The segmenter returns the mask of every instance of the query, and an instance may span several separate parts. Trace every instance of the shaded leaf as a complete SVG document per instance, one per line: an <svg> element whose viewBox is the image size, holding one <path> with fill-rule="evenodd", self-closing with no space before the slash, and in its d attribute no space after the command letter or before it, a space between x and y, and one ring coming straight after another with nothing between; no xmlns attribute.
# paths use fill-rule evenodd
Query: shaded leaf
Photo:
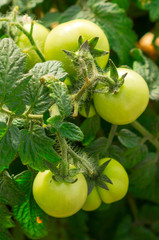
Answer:
<svg viewBox="0 0 159 240"><path fill-rule="evenodd" d="M144 79L147 83L149 88L150 94L150 99L155 100L159 100L159 69L157 65L149 58L145 57L141 51L142 50L137 49L134 49L131 51L131 55L135 60L133 64L133 70L139 73Z"/></svg>
<svg viewBox="0 0 159 240"><path fill-rule="evenodd" d="M8 128L7 129L5 124L1 124L1 133L3 132L3 138L1 134L0 144L0 172L9 167L10 164L14 159L17 153L20 140L20 133L18 128L14 126L11 126Z"/></svg>
<svg viewBox="0 0 159 240"><path fill-rule="evenodd" d="M37 125L31 130L33 131L29 131L25 129L21 131L21 140L19 148L19 154L23 164L28 164L33 168L42 171L46 169L46 166L43 160L44 159L48 162L56 162L60 160L60 158L56 152L53 148L54 141L51 138L47 137L43 128Z"/></svg>
<svg viewBox="0 0 159 240"><path fill-rule="evenodd" d="M22 12L23 12L36 7L37 5L38 4L43 2L45 0L22 0L24 1L18 0L13 0L13 4L14 6L18 6L19 7L19 11Z"/></svg>
<svg viewBox="0 0 159 240"><path fill-rule="evenodd" d="M24 201L24 193L19 187L15 181L14 178L11 177L8 172L4 172L4 173L0 175L0 202L3 202L4 204L11 205L9 206L15 205Z"/></svg>
<svg viewBox="0 0 159 240"><path fill-rule="evenodd" d="M16 177L16 180L19 185L22 189L25 189L26 194L26 198L24 203L23 204L19 204L13 207L13 212L14 216L18 221L25 234L30 238L33 239L38 239L47 235L46 224L47 215L39 208L34 199L32 193L32 186L35 175L34 173L29 171L25 171L20 174Z"/></svg>
<svg viewBox="0 0 159 240"><path fill-rule="evenodd" d="M9 108L18 113L22 113L25 109L25 104L23 100L24 92L24 88L28 82L30 78L30 74L23 75L23 74L25 70L25 62L26 56L22 52L20 48L14 43L14 41L8 38L5 38L0 41L0 50L1 54L0 59L0 100L1 104L6 104Z"/></svg>
<svg viewBox="0 0 159 240"><path fill-rule="evenodd" d="M100 118L96 115L91 118L89 118L83 121L82 126L81 124L81 129L84 135L83 145L87 145L95 139L96 135L100 128Z"/></svg>
<svg viewBox="0 0 159 240"><path fill-rule="evenodd" d="M80 128L74 124L69 122L62 122L59 128L58 129L59 132L61 136L69 139L73 141L82 141L84 136Z"/></svg>
<svg viewBox="0 0 159 240"><path fill-rule="evenodd" d="M127 129L121 129L119 133L118 134L118 138L122 145L123 145L128 148L133 148L139 145L141 138L140 138L134 133Z"/></svg>
<svg viewBox="0 0 159 240"><path fill-rule="evenodd" d="M47 74L52 74L57 78L60 80L63 80L67 74L68 73L65 73L60 62L56 61L46 61L48 62L41 63L37 63L30 71L31 74L33 75L27 86L27 88L25 90L26 97L25 98L25 103L29 106L31 107L33 113L36 114L41 114L48 110L51 105L53 104L53 100L51 99L49 95L49 91L47 87L41 84L40 79L43 76Z"/></svg>

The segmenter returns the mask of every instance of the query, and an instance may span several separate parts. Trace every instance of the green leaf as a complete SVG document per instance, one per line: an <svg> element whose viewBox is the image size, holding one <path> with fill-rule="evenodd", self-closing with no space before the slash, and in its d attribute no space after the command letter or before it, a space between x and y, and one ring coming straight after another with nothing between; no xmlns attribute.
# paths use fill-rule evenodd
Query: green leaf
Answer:
<svg viewBox="0 0 159 240"><path fill-rule="evenodd" d="M39 208L34 199L32 193L32 186L35 175L31 172L30 171L26 171L19 174L16 178L17 182L21 188L21 189L25 189L26 194L26 198L24 203L23 204L19 204L13 207L13 212L15 219L17 219L21 226L24 232L29 238L34 239L38 239L43 237L47 235L46 225L47 215Z"/></svg>
<svg viewBox="0 0 159 240"><path fill-rule="evenodd" d="M38 4L43 2L45 0L13 0L13 4L14 6L18 6L19 7L19 11L21 12L28 11L28 10L36 7L37 5Z"/></svg>
<svg viewBox="0 0 159 240"><path fill-rule="evenodd" d="M54 141L50 138L46 136L44 129L41 126L35 125L31 131L24 129L21 132L21 139L19 149L19 154L23 164L27 164L31 166L31 167L40 171L44 171L46 168L46 166L43 160L44 159L49 162L56 162L60 160L60 158L56 152L53 148Z"/></svg>
<svg viewBox="0 0 159 240"><path fill-rule="evenodd" d="M140 144L141 138L140 138L134 133L127 129L122 129L118 134L118 138L122 145L128 148L132 148L136 147Z"/></svg>
<svg viewBox="0 0 159 240"><path fill-rule="evenodd" d="M154 153L149 153L143 161L136 165L129 176L130 183L129 188L129 190L134 197L142 199L149 200L154 202L159 203L159 198L158 183L159 167L158 169L157 155Z"/></svg>
<svg viewBox="0 0 159 240"><path fill-rule="evenodd" d="M7 126L5 122L0 122L0 141L2 139L5 134L7 130Z"/></svg>
<svg viewBox="0 0 159 240"><path fill-rule="evenodd" d="M144 226L133 226L132 231L132 239L139 240L143 239L146 240L155 240L157 239L155 233L152 232L151 229L149 229Z"/></svg>
<svg viewBox="0 0 159 240"><path fill-rule="evenodd" d="M121 155L121 164L125 166L124 167L128 169L133 167L140 162L146 157L148 153L148 149L146 145L145 144L141 145L139 143L139 145L133 148L128 149L128 150L123 152Z"/></svg>
<svg viewBox="0 0 159 240"><path fill-rule="evenodd" d="M51 99L49 95L49 91L46 86L42 85L40 81L40 78L45 75L47 74L51 74L55 76L57 78L61 80L63 80L67 74L68 73L65 73L60 62L56 61L46 61L48 62L41 63L37 63L30 71L31 74L33 75L25 91L25 96L26 94L25 101L26 105L30 106L34 114L41 114L48 110L51 105L53 104L53 100Z"/></svg>
<svg viewBox="0 0 159 240"><path fill-rule="evenodd" d="M132 20L127 17L125 12L123 9L119 8L117 4L106 2L103 0L99 1L89 0L87 4L83 10L79 11L79 8L73 7L71 7L64 12L61 17L62 21L60 22L70 21L68 20L77 19L87 19L94 22L102 28L108 39L110 46L117 54L121 64L125 63L130 61L129 56L129 52L134 46L135 48L136 40L136 36L133 30L132 29ZM74 14L73 12L74 8L76 10Z"/></svg>
<svg viewBox="0 0 159 240"><path fill-rule="evenodd" d="M130 0L111 0L112 3L117 3L119 7L124 9L127 10L129 6L130 2Z"/></svg>
<svg viewBox="0 0 159 240"><path fill-rule="evenodd" d="M14 159L17 153L20 139L20 133L18 128L14 126L12 126L8 128L7 129L5 124L3 124L3 129L1 123L1 130L0 130L3 135L3 138L1 134L0 147L0 172L1 172L5 169L9 167L10 164Z"/></svg>
<svg viewBox="0 0 159 240"><path fill-rule="evenodd" d="M138 7L144 10L149 10L150 18L153 21L155 21L159 19L159 4L158 0L151 0L147 1L135 0L136 4L137 2Z"/></svg>
<svg viewBox="0 0 159 240"><path fill-rule="evenodd" d="M147 83L149 88L150 93L149 97L153 100L159 100L159 69L158 67L151 59L144 56L140 49L134 49L131 51L131 55L135 60L133 64L133 70L139 73L144 79Z"/></svg>
<svg viewBox="0 0 159 240"><path fill-rule="evenodd" d="M115 233L115 235L114 240L133 240L131 234L131 227L132 223L131 216L127 215L120 221L120 222Z"/></svg>
<svg viewBox="0 0 159 240"><path fill-rule="evenodd" d="M1 229L0 227L0 240L14 240L10 232L6 229Z"/></svg>
<svg viewBox="0 0 159 240"><path fill-rule="evenodd" d="M67 22L75 18L76 14L77 14L81 11L81 7L77 5L74 5L70 7L63 13L62 13L58 20L59 20L60 24L61 23Z"/></svg>
<svg viewBox="0 0 159 240"><path fill-rule="evenodd" d="M86 146L85 150L91 155L99 155L99 158L101 158L105 157L106 153L106 151L107 139L105 137L101 137L97 139L92 142L87 146Z"/></svg>
<svg viewBox="0 0 159 240"><path fill-rule="evenodd" d="M48 123L53 127L58 128L60 126L62 119L63 118L59 115L55 115L54 117L51 117L47 119L47 123Z"/></svg>
<svg viewBox="0 0 159 240"><path fill-rule="evenodd" d="M22 113L25 109L25 104L23 100L24 94L24 89L30 78L30 74L23 75L23 74L25 70L25 60L26 56L22 53L21 49L17 47L13 40L6 38L5 38L0 41L0 53L1 51L0 60L0 73L1 71L0 78L0 103L2 104L6 104L9 108L18 113Z"/></svg>
<svg viewBox="0 0 159 240"><path fill-rule="evenodd" d="M81 126L81 129L84 135L84 139L82 143L86 146L87 145L93 141L95 139L96 135L100 128L100 118L96 115L91 118L89 118L85 120L84 121Z"/></svg>
<svg viewBox="0 0 159 240"><path fill-rule="evenodd" d="M69 116L72 110L71 99L69 95L68 94L68 90L66 85L62 82L58 81L54 81L50 79L49 78L46 82L46 84L50 91L50 95L53 99L58 107L58 109L61 115L64 117L67 116L65 117Z"/></svg>
<svg viewBox="0 0 159 240"><path fill-rule="evenodd" d="M10 206L18 204L24 201L24 192L22 191L21 190L15 181L14 178L11 177L8 172L4 172L4 173L0 175L0 202L4 203L5 204L10 205Z"/></svg>
<svg viewBox="0 0 159 240"><path fill-rule="evenodd" d="M11 214L6 206L0 203L0 214L1 212L0 217L0 229L10 228L15 226L14 223L12 219L12 214Z"/></svg>
<svg viewBox="0 0 159 240"><path fill-rule="evenodd" d="M55 22L57 22L60 17L61 13L57 12L50 12L46 13L44 17L40 19L42 25L44 25L46 27L50 27L51 24Z"/></svg>
<svg viewBox="0 0 159 240"><path fill-rule="evenodd" d="M59 128L58 129L59 132L61 136L69 139L73 141L82 141L84 136L80 128L74 124L69 122L62 122Z"/></svg>

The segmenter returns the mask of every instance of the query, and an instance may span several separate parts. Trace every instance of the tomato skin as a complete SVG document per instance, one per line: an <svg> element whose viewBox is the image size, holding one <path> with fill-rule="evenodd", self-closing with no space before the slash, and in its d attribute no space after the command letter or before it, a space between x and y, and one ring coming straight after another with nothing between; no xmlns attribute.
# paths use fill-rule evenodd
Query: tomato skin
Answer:
<svg viewBox="0 0 159 240"><path fill-rule="evenodd" d="M128 176L125 170L121 164L117 161L113 159L111 159L111 160L104 170L103 173L109 177L113 184L107 183L106 183L109 189L110 190L106 190L98 186L97 185L97 189L101 198L104 203L110 203L115 202L121 199L126 195L128 188L129 181ZM99 161L99 165L101 165L105 162L109 160L111 158L104 158Z"/></svg>
<svg viewBox="0 0 159 240"><path fill-rule="evenodd" d="M55 181L52 177L53 173L49 170L46 170L46 171L38 173L34 180L33 187L33 192L34 198L37 203L41 209L49 215L54 217L61 218L70 216L74 214L80 210L86 200L87 196L87 184L83 174L79 174L74 178L78 178L78 180L74 183L59 182Z"/></svg>
<svg viewBox="0 0 159 240"><path fill-rule="evenodd" d="M76 51L78 48L78 40L79 36L82 36L84 40L88 40L94 37L99 37L99 39L97 43L96 48L103 50L109 51L109 44L107 39L102 29L92 22L87 20L81 19L76 19L78 20L73 20L59 25L54 28L49 34L46 40L44 50L46 60L57 60L62 61L63 64L66 71L70 74L74 74L74 67L70 59L62 50ZM109 54L105 55L107 56L103 56L96 58L97 63L103 70L106 65L109 57Z"/></svg>
<svg viewBox="0 0 159 240"><path fill-rule="evenodd" d="M80 115L81 115L86 118L90 118L94 116L96 113L94 108L92 104L90 106L89 112L87 117L85 106L85 104L83 104L81 108L79 110Z"/></svg>
<svg viewBox="0 0 159 240"><path fill-rule="evenodd" d="M94 105L98 114L105 120L113 124L121 125L126 124L128 124L134 121L143 113L147 106L149 101L149 90L146 82L145 81L139 74L132 70L123 68L118 68L118 73L120 77L125 73L127 73L124 83L121 87L118 93L113 94L109 93L94 93ZM101 86L99 83L97 87L98 90ZM110 74L109 72L108 75Z"/></svg>
<svg viewBox="0 0 159 240"><path fill-rule="evenodd" d="M94 187L92 191L87 197L86 201L82 208L83 210L87 211L91 211L95 210L100 207L101 203L102 203L101 199L99 195L96 187Z"/></svg>
<svg viewBox="0 0 159 240"><path fill-rule="evenodd" d="M33 67L36 63L41 62L41 60L37 53L32 49L28 49L32 47L31 43L30 42L24 33L20 33L22 34L20 35L17 43L20 48L25 51L27 56L26 63L26 69L27 71ZM38 23L34 23L33 27L33 31L32 35L34 40L38 47L42 52L43 54L44 48L44 44L48 35L49 31L49 30L42 25ZM26 23L23 27L30 33L31 23Z"/></svg>

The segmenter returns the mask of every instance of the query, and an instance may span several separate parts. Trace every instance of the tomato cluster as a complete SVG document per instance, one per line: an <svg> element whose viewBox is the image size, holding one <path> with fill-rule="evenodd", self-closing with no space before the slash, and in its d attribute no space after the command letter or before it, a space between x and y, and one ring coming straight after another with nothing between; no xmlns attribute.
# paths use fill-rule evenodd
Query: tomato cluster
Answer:
<svg viewBox="0 0 159 240"><path fill-rule="evenodd" d="M33 195L38 205L49 215L56 217L67 217L73 215L82 208L88 211L94 210L98 208L102 202L107 203L111 203L119 200L123 198L127 192L128 188L128 177L126 171L118 161L112 159L102 173L111 180L111 183L106 183L109 190L104 189L98 185L95 185L91 193L87 196L88 188L84 175L80 173L74 177L76 180L70 184L63 179L62 181L58 181L54 178L54 174L49 170L43 172L39 172L35 178L33 185ZM113 124L121 125L124 124L128 124L136 120L144 111L149 101L149 89L144 79L137 73L127 68L118 68L117 70L119 79L125 76L123 83L116 91L108 91L102 92L103 84L100 82L96 84L93 94L92 101L90 105L89 111L86 111L86 106L84 102L79 108L79 112L82 116L92 118L96 113L105 120ZM96 48L100 51L109 51L109 44L107 38L101 28L92 22L80 19L64 23L59 25L49 32L46 28L39 24L35 23L32 30L32 35L36 44L44 55L46 60L58 60L62 62L64 68L68 73L70 77L74 75L76 70L73 63L63 50L75 52L79 49L79 37L81 36L84 41L89 41L94 38L99 38L96 44ZM34 48L33 50L30 43L25 34L21 34L18 41L18 45L27 53L27 57L26 70L30 69L36 63L41 61ZM104 70L109 58L109 54L105 55L97 56L94 59L98 69ZM112 79L118 85L118 79L113 79L111 70L104 75ZM56 108L56 115L60 114L55 104L50 110L52 112L51 116L53 116ZM109 160L107 157L99 161L99 166ZM31 24L27 24L23 27L29 32L31 28ZM72 84L69 79L64 80L66 84L72 87Z"/></svg>
<svg viewBox="0 0 159 240"><path fill-rule="evenodd" d="M128 182L129 182L127 173L126 172L122 165L117 161L113 159L111 159L111 160L107 166L104 170L103 173L105 175L110 179L111 179L112 183L107 183L108 189L110 190L105 190L105 189L98 186L95 186L92 191L88 196L86 201L83 207L83 210L90 211L97 209L100 205L102 201L105 203L111 203L119 200L123 198L127 192L128 188ZM109 158L104 158L99 161L99 165L101 165L106 162L110 160Z"/></svg>
<svg viewBox="0 0 159 240"><path fill-rule="evenodd" d="M84 177L81 173L75 176L76 181L72 183L61 182L57 182L53 177L53 173L49 170L43 172L39 172L36 177L33 184L33 194L36 201L40 208L48 214L54 217L66 217L70 216L74 214L82 208L83 210L90 211L97 209L100 205L102 201L105 203L111 203L119 200L123 198L127 192L128 188L128 176L125 170L120 163L113 159L104 158L99 161L99 165L101 165L106 161L110 160L109 164L105 168L103 172L105 175L111 179L112 183L107 183L109 190L106 190L98 186L95 186L92 191L87 197L88 190L87 183Z"/></svg>

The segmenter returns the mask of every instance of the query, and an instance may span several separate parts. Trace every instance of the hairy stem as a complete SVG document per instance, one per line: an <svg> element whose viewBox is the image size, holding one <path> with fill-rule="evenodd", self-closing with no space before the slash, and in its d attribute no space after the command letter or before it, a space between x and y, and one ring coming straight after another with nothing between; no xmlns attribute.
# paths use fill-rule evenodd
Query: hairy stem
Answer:
<svg viewBox="0 0 159 240"><path fill-rule="evenodd" d="M57 130L57 137L60 144L62 155L62 166L61 168L62 172L61 172L63 177L66 177L68 174L69 167L68 164L67 154L68 146L66 141L64 137L63 139L58 132Z"/></svg>
<svg viewBox="0 0 159 240"><path fill-rule="evenodd" d="M134 121L134 122L130 124L145 137L155 146L158 151L159 151L159 141L146 129L137 121Z"/></svg>
<svg viewBox="0 0 159 240"><path fill-rule="evenodd" d="M68 151L71 156L79 161L88 171L90 175L92 175L96 173L96 171L93 167L91 163L84 158L83 158L80 156L75 152L68 146Z"/></svg>
<svg viewBox="0 0 159 240"><path fill-rule="evenodd" d="M1 21L9 22L11 23L10 24L15 26L26 35L31 44L34 48L34 49L42 61L43 62L45 62L45 58L43 54L36 44L31 33L32 33L33 23L30 24L32 24L31 27L31 31L29 32L27 32L23 26L19 23L15 22L10 22L10 20L11 19L5 18L0 18L0 22Z"/></svg>
<svg viewBox="0 0 159 240"><path fill-rule="evenodd" d="M5 114L9 116L12 116L12 118L18 118L25 119L36 120L43 121L43 115L38 115L30 114L26 115L25 113L25 115L23 114L19 116L15 116L17 115L11 111L7 109L2 107L0 110L0 112Z"/></svg>
<svg viewBox="0 0 159 240"><path fill-rule="evenodd" d="M29 40L32 46L34 46L34 49L41 59L43 63L44 61L45 63L45 58L43 54L39 48L37 46L33 38L32 34L31 34L25 30L21 24L14 22L10 22L12 23L10 24L15 26L25 34Z"/></svg>

